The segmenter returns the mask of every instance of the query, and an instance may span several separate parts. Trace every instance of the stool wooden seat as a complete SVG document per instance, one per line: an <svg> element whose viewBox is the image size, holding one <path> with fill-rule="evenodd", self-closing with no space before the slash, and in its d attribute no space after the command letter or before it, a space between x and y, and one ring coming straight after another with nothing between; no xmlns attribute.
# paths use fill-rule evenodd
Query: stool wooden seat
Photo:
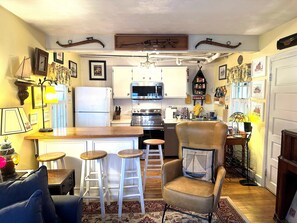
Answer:
<svg viewBox="0 0 297 223"><path fill-rule="evenodd" d="M96 151L91 151L85 152L80 155L80 158L84 160L94 160L103 158L107 156L107 152L105 151L98 150Z"/></svg>
<svg viewBox="0 0 297 223"><path fill-rule="evenodd" d="M58 165L57 161L60 160L63 169L66 169L66 167L65 163L64 158L66 155L66 153L62 152L50 152L52 153L48 153L40 155L37 158L38 163L39 161L39 166L43 165L47 162L49 162L51 163L50 167L47 168L51 169L58 169Z"/></svg>
<svg viewBox="0 0 297 223"><path fill-rule="evenodd" d="M146 144L145 164L144 168L143 177L143 189L145 192L146 180L148 178L161 178L161 170L163 163L163 157L162 146L165 142L164 140L160 139L146 139L148 140L144 140L143 143ZM153 176L148 175L148 171L157 171L155 170L160 171L159 177L155 175ZM151 149L150 145L151 146L158 146L158 149Z"/></svg>
<svg viewBox="0 0 297 223"><path fill-rule="evenodd" d="M107 155L107 151L96 150L94 151L88 151L81 154L80 157L82 160L81 176L80 189L80 197L87 199L99 198L100 200L101 215L103 219L105 216L105 197L109 206L110 202L110 192L108 187L107 176L107 171L106 173L107 168L105 158ZM95 195L91 194L91 190L94 190L99 191L99 195ZM94 185L95 186L90 186L90 182L98 182L98 186ZM95 160L95 165L93 168L92 166Z"/></svg>
<svg viewBox="0 0 297 223"><path fill-rule="evenodd" d="M146 213L145 212L144 202L144 198L142 186L141 168L140 165L140 158L143 154L143 151L139 150L127 149L128 150L123 150L118 152L118 156L120 157L122 161L121 168L121 172L119 190L118 206L119 204L118 212L118 216L121 217L122 213L122 207L123 199L125 198L136 197L134 196L139 197L139 200L141 207L142 214ZM131 169L127 170L127 164L129 164L125 161L131 159L132 159L134 163L133 167L135 167L135 169ZM125 190L125 196L124 193L124 189L132 189L137 187L138 191L137 192L134 190L133 193L128 194L128 190ZM135 180L137 180L137 184L134 184ZM127 183L125 186L125 182ZM132 184L127 184L130 183Z"/></svg>
<svg viewBox="0 0 297 223"><path fill-rule="evenodd" d="M148 139L143 141L144 144L153 145L161 145L165 143L165 141L161 139Z"/></svg>

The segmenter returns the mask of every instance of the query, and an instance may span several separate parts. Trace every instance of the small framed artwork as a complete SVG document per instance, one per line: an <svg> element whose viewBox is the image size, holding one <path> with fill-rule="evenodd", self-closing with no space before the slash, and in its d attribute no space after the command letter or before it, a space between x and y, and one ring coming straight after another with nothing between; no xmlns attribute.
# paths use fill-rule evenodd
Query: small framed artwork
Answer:
<svg viewBox="0 0 297 223"><path fill-rule="evenodd" d="M90 76L90 80L106 80L106 61L95 61L91 60L93 61L89 61L89 68Z"/></svg>
<svg viewBox="0 0 297 223"><path fill-rule="evenodd" d="M42 106L42 102L41 97L42 99L41 92L41 87L39 86L33 86L31 87L32 95L32 108L34 109L41 108ZM45 103L44 102L43 107L45 107L48 105ZM45 91L45 86L43 86L44 88L44 93Z"/></svg>
<svg viewBox="0 0 297 223"><path fill-rule="evenodd" d="M252 84L252 92L251 90L252 94L252 98L256 98L263 99L265 98L265 80L261 80L259 81L253 81Z"/></svg>
<svg viewBox="0 0 297 223"><path fill-rule="evenodd" d="M227 75L227 64L219 66L219 80L223 80L226 79Z"/></svg>
<svg viewBox="0 0 297 223"><path fill-rule="evenodd" d="M254 116L259 117L260 120L263 121L264 121L264 103L261 103L252 101L251 104L251 114L256 115Z"/></svg>
<svg viewBox="0 0 297 223"><path fill-rule="evenodd" d="M62 52L54 52L54 62L61 63L59 64L64 64L64 53Z"/></svg>
<svg viewBox="0 0 297 223"><path fill-rule="evenodd" d="M266 74L266 57L263 57L256 59L252 61L252 77L258 77L265 76Z"/></svg>
<svg viewBox="0 0 297 223"><path fill-rule="evenodd" d="M69 68L71 71L71 77L77 78L77 63L74 62L69 60Z"/></svg>
<svg viewBox="0 0 297 223"><path fill-rule="evenodd" d="M38 113L31 113L29 116L30 121L31 125L34 125L38 123Z"/></svg>
<svg viewBox="0 0 297 223"><path fill-rule="evenodd" d="M47 52L40 49L39 48L35 48L35 59L34 74L40 75L47 76L48 62L48 56L49 54Z"/></svg>

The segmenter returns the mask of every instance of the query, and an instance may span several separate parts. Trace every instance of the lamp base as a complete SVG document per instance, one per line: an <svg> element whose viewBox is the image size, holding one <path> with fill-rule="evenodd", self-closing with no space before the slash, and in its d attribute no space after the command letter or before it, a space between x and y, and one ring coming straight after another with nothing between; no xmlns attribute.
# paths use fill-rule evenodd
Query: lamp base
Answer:
<svg viewBox="0 0 297 223"><path fill-rule="evenodd" d="M248 180L241 180L239 181L241 185L246 186L258 186L255 182Z"/></svg>
<svg viewBox="0 0 297 223"><path fill-rule="evenodd" d="M53 132L53 129L51 128L43 128L39 129L39 132Z"/></svg>

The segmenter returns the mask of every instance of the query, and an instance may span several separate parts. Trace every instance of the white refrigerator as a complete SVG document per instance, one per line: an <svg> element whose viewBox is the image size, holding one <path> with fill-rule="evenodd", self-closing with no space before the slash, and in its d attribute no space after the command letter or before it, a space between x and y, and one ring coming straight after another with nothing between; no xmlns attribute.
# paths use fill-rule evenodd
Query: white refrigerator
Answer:
<svg viewBox="0 0 297 223"><path fill-rule="evenodd" d="M76 87L75 90L75 127L92 127L105 126L109 126L112 119L112 89L105 87Z"/></svg>

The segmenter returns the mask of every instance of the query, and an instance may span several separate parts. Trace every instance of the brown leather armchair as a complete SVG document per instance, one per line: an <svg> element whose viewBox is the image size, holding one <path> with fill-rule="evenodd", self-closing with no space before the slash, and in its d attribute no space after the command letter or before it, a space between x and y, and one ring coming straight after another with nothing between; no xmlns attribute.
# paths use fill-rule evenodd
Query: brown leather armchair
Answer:
<svg viewBox="0 0 297 223"><path fill-rule="evenodd" d="M179 159L165 163L162 168L162 193L163 199L166 203L163 214L162 222L164 221L165 213L167 209L177 210L171 207L177 207L185 210L207 215L205 219L211 222L212 217L212 213L216 211L220 197L223 182L225 177L226 171L223 165L224 161L224 148L227 132L227 125L221 122L204 122L185 122L177 124L176 130L179 142ZM182 147L187 147L205 149L216 149L214 160L215 168L215 182L204 181L183 176L182 165ZM196 217L203 218L200 215Z"/></svg>

